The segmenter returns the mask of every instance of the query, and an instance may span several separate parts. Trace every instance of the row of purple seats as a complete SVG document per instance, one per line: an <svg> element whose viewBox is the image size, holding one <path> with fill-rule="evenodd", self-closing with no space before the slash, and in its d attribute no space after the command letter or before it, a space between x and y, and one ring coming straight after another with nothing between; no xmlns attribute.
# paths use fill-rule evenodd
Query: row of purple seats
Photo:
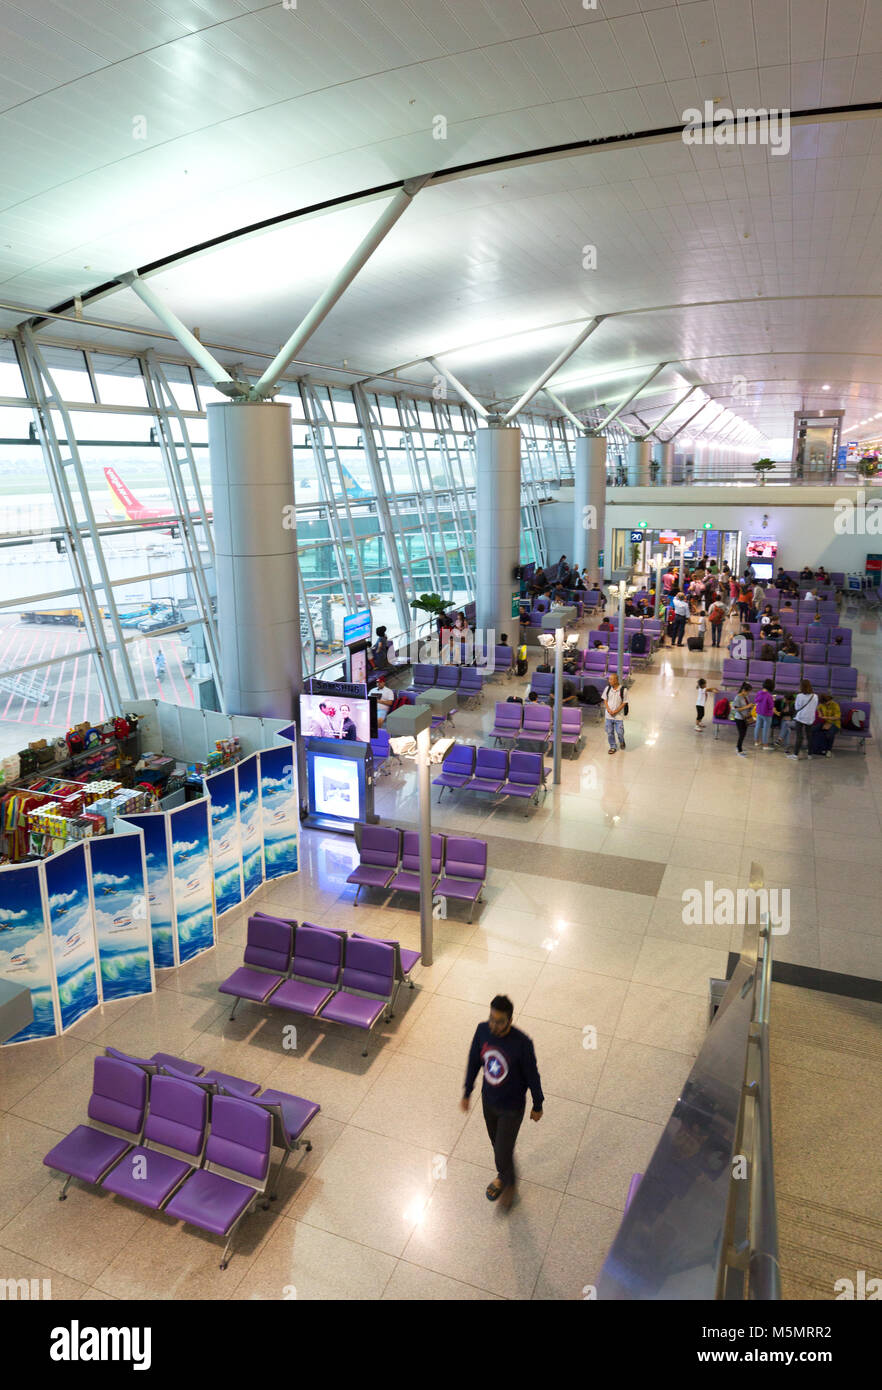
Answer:
<svg viewBox="0 0 882 1390"><path fill-rule="evenodd" d="M446 789L485 791L503 797L512 796L538 805L538 797L541 789L544 801L547 791L545 781L548 770L543 761L542 755L501 749L477 748L470 745L455 744L443 761L441 772L432 784L440 786L439 803Z"/></svg>
<svg viewBox="0 0 882 1390"><path fill-rule="evenodd" d="M852 637L850 628L811 623L807 624L784 624L786 634L798 643L813 641L833 647L837 638L842 637L842 647L850 649ZM762 639L764 628L761 622L748 624L753 639ZM779 641L783 639L768 639Z"/></svg>
<svg viewBox="0 0 882 1390"><path fill-rule="evenodd" d="M582 654L582 669L585 674L598 674L615 673L625 677L630 676L632 654L627 651L623 654L622 665L623 670L619 671L618 655L614 634L606 634L609 638L611 650L605 652L590 648L586 649Z"/></svg>
<svg viewBox="0 0 882 1390"><path fill-rule="evenodd" d="M858 742L862 752L866 751L865 744L873 738L870 730L871 712L870 702L836 698L841 710L842 728L836 735L837 741L843 739L847 742ZM730 705L730 713L724 718L720 718L714 713L712 720L714 728L714 737L718 738L719 728L724 726L735 727L735 723L731 715L731 707L736 691L727 689L721 689L714 695L714 710L718 699L727 698ZM848 723L854 716L854 728Z"/></svg>
<svg viewBox="0 0 882 1390"><path fill-rule="evenodd" d="M551 739L553 714L551 707L546 705L497 702L493 728L489 734L498 744L504 739L511 739L513 745L520 741L542 743L544 749ZM582 725L582 710L580 706L561 706L561 737L563 745L576 747L581 739Z"/></svg>
<svg viewBox="0 0 882 1390"><path fill-rule="evenodd" d="M356 885L355 906L362 887L420 894L419 832L365 824L362 830L358 865L347 878L347 883ZM439 834L431 834L432 892L443 898L470 903L469 921L473 918L474 906L480 900L487 874L487 842L470 837ZM419 960L419 953L406 952L400 947L402 961L412 954Z"/></svg>
<svg viewBox="0 0 882 1390"><path fill-rule="evenodd" d="M271 1149L275 1143L284 1153L275 1176L275 1187L290 1153L301 1147L301 1136L321 1107L317 1103L270 1089L259 1095L231 1094L219 1077L184 1059L132 1058L109 1048L106 1055L94 1059L92 1092L87 1109L89 1124L77 1126L43 1158L44 1165L67 1176L59 1200L64 1200L73 1177L227 1239L220 1267L226 1268L238 1224L270 1186Z"/></svg>
<svg viewBox="0 0 882 1390"><path fill-rule="evenodd" d="M217 988L235 999L230 1017L231 1021L242 999L370 1032L381 1017L391 1019L398 991L421 953L403 950L398 942L371 938L344 931L256 913L249 917L244 963Z"/></svg>
<svg viewBox="0 0 882 1390"><path fill-rule="evenodd" d="M484 679L479 668L475 666L443 665L434 665L419 663L413 667L413 682L409 690L418 693L423 690L434 688L453 690L464 699L481 698Z"/></svg>
<svg viewBox="0 0 882 1390"><path fill-rule="evenodd" d="M858 672L856 667L802 662L772 662L753 659L747 660L728 658L722 662L722 679L729 684L738 683L747 680L757 686L770 679L774 681L776 690L796 690L803 679L810 681L815 690L821 693L829 690L834 694L856 695Z"/></svg>

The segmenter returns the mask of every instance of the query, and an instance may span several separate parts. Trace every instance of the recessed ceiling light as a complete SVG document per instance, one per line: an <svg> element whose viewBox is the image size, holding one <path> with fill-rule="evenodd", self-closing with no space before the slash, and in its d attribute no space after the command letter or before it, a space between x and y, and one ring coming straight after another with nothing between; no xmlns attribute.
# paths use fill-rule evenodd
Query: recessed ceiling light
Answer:
<svg viewBox="0 0 882 1390"><path fill-rule="evenodd" d="M830 387L827 383L822 386L822 389L826 391L830 389Z"/></svg>

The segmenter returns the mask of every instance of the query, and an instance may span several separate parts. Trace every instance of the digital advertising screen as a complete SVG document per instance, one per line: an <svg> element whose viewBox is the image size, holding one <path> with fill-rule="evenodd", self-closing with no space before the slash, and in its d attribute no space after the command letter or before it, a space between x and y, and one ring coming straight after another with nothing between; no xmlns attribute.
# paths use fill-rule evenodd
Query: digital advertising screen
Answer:
<svg viewBox="0 0 882 1390"><path fill-rule="evenodd" d="M762 535L760 536L752 536L748 538L746 549L746 555L748 559L758 558L759 559L773 560L777 557L778 546L776 538L772 536Z"/></svg>
<svg viewBox="0 0 882 1390"><path fill-rule="evenodd" d="M367 650L365 646L350 648L349 665L349 674L350 682L356 684L367 684Z"/></svg>
<svg viewBox="0 0 882 1390"><path fill-rule="evenodd" d="M331 738L354 742L369 742L371 737L371 701L345 695L340 696L328 694L301 694L300 699L301 733L304 738Z"/></svg>
<svg viewBox="0 0 882 1390"><path fill-rule="evenodd" d="M343 623L343 645L349 645L355 642L370 638L372 627L371 612L369 608L344 616Z"/></svg>
<svg viewBox="0 0 882 1390"><path fill-rule="evenodd" d="M774 566L772 562L755 561L750 565L754 576L757 580L766 581L771 581L774 576Z"/></svg>

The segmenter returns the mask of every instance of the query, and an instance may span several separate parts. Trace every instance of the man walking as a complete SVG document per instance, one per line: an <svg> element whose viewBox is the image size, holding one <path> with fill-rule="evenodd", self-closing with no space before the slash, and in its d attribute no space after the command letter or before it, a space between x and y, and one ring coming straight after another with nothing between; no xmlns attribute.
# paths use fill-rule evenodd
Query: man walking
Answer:
<svg viewBox="0 0 882 1390"><path fill-rule="evenodd" d="M673 600L674 618L671 636L672 644L682 647L687 622L690 612L690 605L682 591L678 591Z"/></svg>
<svg viewBox="0 0 882 1390"><path fill-rule="evenodd" d="M509 1209L516 1195L516 1176L514 1164L514 1146L524 1117L526 1092L530 1090L533 1103L529 1118L537 1123L542 1117L544 1100L532 1039L512 1025L513 1003L506 995L496 995L491 1002L489 1020L478 1025L470 1048L461 1107L466 1112L469 1108L469 1100L479 1070L483 1069L482 1101L484 1117L494 1154L497 1176L485 1189L489 1201L501 1200L502 1208Z"/></svg>
<svg viewBox="0 0 882 1390"><path fill-rule="evenodd" d="M626 745L624 737L625 693L620 687L618 675L614 673L609 676L609 682L601 695L605 711L605 728L609 745L609 754L614 754L617 750L616 743L618 739L618 747L624 751Z"/></svg>

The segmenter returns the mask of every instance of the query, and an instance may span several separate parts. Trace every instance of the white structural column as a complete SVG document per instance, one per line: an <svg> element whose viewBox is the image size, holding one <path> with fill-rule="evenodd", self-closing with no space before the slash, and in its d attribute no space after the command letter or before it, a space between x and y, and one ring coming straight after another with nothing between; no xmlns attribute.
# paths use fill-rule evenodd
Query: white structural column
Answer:
<svg viewBox="0 0 882 1390"><path fill-rule="evenodd" d="M675 444L671 441L663 443L661 454L661 479L664 485L669 486L673 484L675 457Z"/></svg>
<svg viewBox="0 0 882 1390"><path fill-rule="evenodd" d="M519 427L492 427L476 429L476 625L481 631L482 640L489 646L499 642L501 632L512 632L511 595L518 592L518 583L514 576L520 560L521 482L521 432Z"/></svg>
<svg viewBox="0 0 882 1390"><path fill-rule="evenodd" d="M599 576L599 554L602 549L605 523L606 479L606 439L602 436L582 436L576 439L574 465L574 522L572 552L573 562L582 568L587 567L590 578L595 581Z"/></svg>
<svg viewBox="0 0 882 1390"><path fill-rule="evenodd" d="M637 439L628 443L627 452L628 486L645 486L651 483L650 463L651 459L651 444L645 440Z"/></svg>
<svg viewBox="0 0 882 1390"><path fill-rule="evenodd" d="M286 404L245 403L211 404L207 406L217 577L218 627L225 706L228 713L290 719L294 711L294 697L302 685L299 600L290 407Z"/></svg>

